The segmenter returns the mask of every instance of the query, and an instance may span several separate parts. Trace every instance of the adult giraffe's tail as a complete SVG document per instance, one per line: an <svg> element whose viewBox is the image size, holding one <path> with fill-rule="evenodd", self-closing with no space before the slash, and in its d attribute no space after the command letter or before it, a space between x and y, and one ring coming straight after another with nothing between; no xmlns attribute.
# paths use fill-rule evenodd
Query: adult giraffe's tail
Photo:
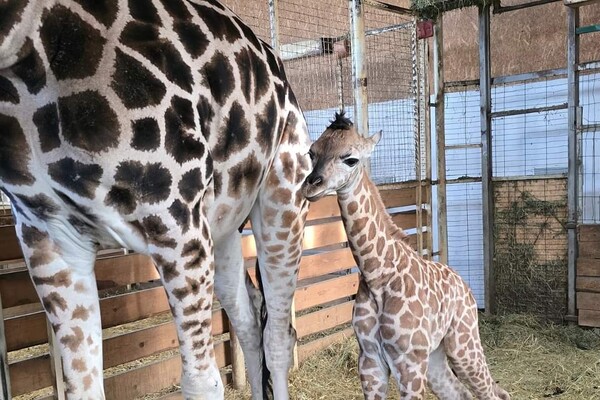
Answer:
<svg viewBox="0 0 600 400"><path fill-rule="evenodd" d="M264 290L262 282L258 259L257 259L255 268L258 285L258 291L252 282L249 275L247 275L247 287L253 306L255 315L260 325L261 333L262 369L262 380L263 396L264 400L269 400L273 398L273 391L271 375L270 371L267 366L266 361L264 341L264 332L267 322L268 317L266 304L264 296Z"/></svg>

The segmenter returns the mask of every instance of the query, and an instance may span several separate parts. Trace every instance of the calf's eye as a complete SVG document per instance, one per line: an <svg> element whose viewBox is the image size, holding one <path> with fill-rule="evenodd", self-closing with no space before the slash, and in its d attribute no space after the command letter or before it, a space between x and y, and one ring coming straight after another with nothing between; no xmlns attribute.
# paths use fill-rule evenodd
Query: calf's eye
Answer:
<svg viewBox="0 0 600 400"><path fill-rule="evenodd" d="M347 158L349 159L345 159L343 162L350 167L354 167L358 162L359 160L355 158Z"/></svg>

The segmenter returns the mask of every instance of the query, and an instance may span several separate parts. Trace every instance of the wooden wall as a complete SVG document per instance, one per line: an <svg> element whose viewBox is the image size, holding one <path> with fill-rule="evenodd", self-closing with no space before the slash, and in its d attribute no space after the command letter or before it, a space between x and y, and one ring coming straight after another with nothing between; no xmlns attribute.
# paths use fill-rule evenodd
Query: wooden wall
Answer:
<svg viewBox="0 0 600 400"><path fill-rule="evenodd" d="M578 317L580 325L587 326L600 327L600 225L582 225L578 227L578 240L579 246L578 251L576 284L577 298Z"/></svg>
<svg viewBox="0 0 600 400"><path fill-rule="evenodd" d="M159 277L149 257L137 254L126 255L121 251L99 255L96 264L97 283L101 294L101 311L104 336L105 387L107 399L131 399L163 390L179 382L180 360L177 351L177 336L163 288L155 282ZM353 334L349 324L359 275L350 269L355 266L350 250L345 246L346 238L335 197L327 197L311 206L304 241L305 255L302 259L299 274L299 282L295 298L296 327L299 341L298 354L299 361L337 340ZM12 396L18 398L51 398L54 378L51 367L53 361L49 350L46 318L26 270L19 260L21 252L12 226L0 227L0 267L0 293L3 309L3 327L8 355ZM229 338L229 326L226 315L216 302L213 314L213 330L216 356L226 382L231 382L232 347ZM409 211L393 214L394 221L405 229L417 227L416 190L415 186L407 188L381 191L387 208L408 207ZM243 238L243 250L248 268L253 272L256 252L252 235ZM415 234L410 237L411 243L416 244L419 238ZM426 211L421 216L426 222Z"/></svg>

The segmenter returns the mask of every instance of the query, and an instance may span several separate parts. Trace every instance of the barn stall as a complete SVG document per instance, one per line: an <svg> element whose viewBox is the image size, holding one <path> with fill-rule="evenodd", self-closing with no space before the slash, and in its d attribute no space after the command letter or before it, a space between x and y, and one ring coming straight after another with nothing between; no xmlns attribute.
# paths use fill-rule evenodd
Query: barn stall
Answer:
<svg viewBox="0 0 600 400"><path fill-rule="evenodd" d="M314 139L321 133L336 110L344 109L364 135L382 129L385 135L372 160L371 172L396 223L407 231L414 248L425 256L449 262L470 284L481 308L489 314L526 314L561 323L572 321L584 326L600 326L600 234L600 192L598 144L600 120L600 51L596 45L600 6L542 0L531 2L438 2L428 3L397 1L225 0L260 36L279 51ZM104 332L105 385L108 399L176 398L180 371L175 330L157 273L147 257L117 249L99 254L96 266ZM326 198L310 207L294 312L299 341L294 363L315 366L315 354L353 335L349 325L358 279L334 198ZM3 318L1 352L4 397L17 399L64 398L60 361L53 350L51 332L22 262L8 206L0 208L0 290ZM243 359L224 312L216 303L213 315L217 357L225 381L240 390L246 386ZM247 229L243 246L248 268L253 269L255 252L251 230ZM549 24L543 15L560 15L560 20ZM352 371L352 363L347 360L338 367ZM353 398L349 391L339 398ZM346 349L337 345L333 354Z"/></svg>

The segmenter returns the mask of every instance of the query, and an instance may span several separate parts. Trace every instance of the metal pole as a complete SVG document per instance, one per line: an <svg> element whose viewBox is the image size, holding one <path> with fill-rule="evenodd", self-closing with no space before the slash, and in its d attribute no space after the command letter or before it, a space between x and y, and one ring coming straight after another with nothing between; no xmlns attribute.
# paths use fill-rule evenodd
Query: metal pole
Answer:
<svg viewBox="0 0 600 400"><path fill-rule="evenodd" d="M422 99L421 74L422 74L420 61L421 59L419 42L416 33L416 26L417 20L413 18L414 27L411 32L412 71L413 77L413 85L412 89L415 100L414 105L414 122L415 154L415 176L417 184L416 189L417 249L419 254L423 255L424 246L423 233L423 218L422 214L423 196L422 173L422 155L421 148L422 150L421 134L422 136L421 121L423 116L422 109L423 97Z"/></svg>
<svg viewBox="0 0 600 400"><path fill-rule="evenodd" d="M351 24L351 48L353 79L354 101L354 122L359 134L369 137L368 120L367 76L366 61L365 63L366 50L363 3L363 0L349 0L349 4Z"/></svg>
<svg viewBox="0 0 600 400"><path fill-rule="evenodd" d="M480 70L480 109L482 176L483 240L484 281L485 289L485 312L489 315L495 313L495 304L494 259L494 242L493 238L494 226L494 208L492 160L491 104L491 70L490 47L490 4L479 7L479 48Z"/></svg>
<svg viewBox="0 0 600 400"><path fill-rule="evenodd" d="M568 219L567 223L568 241L568 286L567 290L568 312L567 319L574 319L576 315L576 294L575 287L577 251L578 195L577 191L578 185L578 121L577 117L579 109L579 82L577 70L579 62L579 40L576 30L579 24L579 8L568 7L568 61L567 68L568 90L568 202Z"/></svg>
<svg viewBox="0 0 600 400"><path fill-rule="evenodd" d="M428 68L429 50L428 41L424 40L422 45L423 51L422 56L424 57L422 74L424 95L426 107L425 108L424 124L425 146L425 179L427 183L426 201L427 205L427 223L426 246L429 252L428 257L429 259L433 259L433 218L432 195L432 158L431 149L432 143L431 139L430 109L429 105L430 97L429 72Z"/></svg>
<svg viewBox="0 0 600 400"><path fill-rule="evenodd" d="M437 153L437 169L438 185L437 189L438 205L438 235L439 257L440 262L447 264L448 260L447 204L446 183L446 160L445 137L445 114L444 81L443 46L443 18L441 13L434 26L434 66L435 70L434 77L434 86L436 95L435 104L436 109L435 116L435 122Z"/></svg>
<svg viewBox="0 0 600 400"><path fill-rule="evenodd" d="M270 20L271 40L271 44L277 55L280 55L279 29L278 0L269 0L269 16Z"/></svg>

